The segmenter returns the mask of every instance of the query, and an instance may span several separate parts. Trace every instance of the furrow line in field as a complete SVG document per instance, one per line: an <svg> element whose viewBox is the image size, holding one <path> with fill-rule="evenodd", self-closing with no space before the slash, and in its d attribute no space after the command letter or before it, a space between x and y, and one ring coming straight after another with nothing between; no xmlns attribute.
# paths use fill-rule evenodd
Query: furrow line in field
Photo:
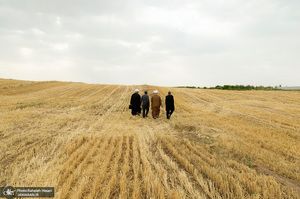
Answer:
<svg viewBox="0 0 300 199"><path fill-rule="evenodd" d="M72 96L77 97L73 95L70 94L75 91L75 89L79 86L75 84L76 85L73 85L69 88L64 90L64 92L59 93L59 98L60 98L64 99L69 97Z"/></svg>
<svg viewBox="0 0 300 199"><path fill-rule="evenodd" d="M108 100L113 101L115 101L110 99L115 99L111 97L115 95L113 94L121 87L119 86L116 87L111 90L111 91L104 95L106 96L102 99L98 101L98 104L102 104L106 101Z"/></svg>
<svg viewBox="0 0 300 199"><path fill-rule="evenodd" d="M209 165L200 157L191 152L189 148L186 147L186 145L179 143L178 140L173 140L170 138L166 138L171 144L170 148L175 146L181 149L178 152L179 156L185 157L186 164L190 164L193 165L193 171L190 173L199 174L199 171L215 184L215 186L222 197L229 198L235 197L238 198L242 197L243 193L242 195L241 187L236 184L235 181L232 181L232 177L223 172L219 169L217 169L218 165L212 166ZM228 184L229 183L223 183L223 180L231 180L232 184L230 184L230 188Z"/></svg>
<svg viewBox="0 0 300 199"><path fill-rule="evenodd" d="M43 89L44 90L37 91L40 93L30 93L31 97L34 96L34 98L43 99L48 99L53 98L51 99L56 99L61 97L61 94L65 93L74 88L75 87L70 84L67 84L63 85L58 85ZM31 99L33 99L32 97Z"/></svg>
<svg viewBox="0 0 300 199"><path fill-rule="evenodd" d="M121 87L119 86L106 93L102 99L98 100L95 102L89 105L88 109L92 109L99 110L101 113L101 115L108 115L106 114L112 111L110 110L116 103L114 99L115 99L115 95L114 93ZM102 116L100 119L101 120L103 120Z"/></svg>
<svg viewBox="0 0 300 199"><path fill-rule="evenodd" d="M120 104L121 104L125 103L121 100L120 99L122 94L116 93L123 87L119 86L113 90L101 100L99 102L92 105L95 109L100 109L102 117L99 118L98 121L101 122L108 116L110 116L112 112L119 112L120 110ZM120 98L119 96L120 94ZM99 114L98 112L97 114ZM109 103L106 103L107 102Z"/></svg>
<svg viewBox="0 0 300 199"><path fill-rule="evenodd" d="M10 154L7 154L5 153L9 151L7 150L2 152L4 153L3 156L4 158L1 159L2 163L2 168L6 168L8 166L13 162L17 160L15 159L20 155L24 153L26 151L31 148L36 144L41 142L44 140L41 140L35 139L34 142L30 143L31 144L21 146L21 148L15 148L17 147L11 148L10 149ZM11 145L13 144L7 143L7 145Z"/></svg>
<svg viewBox="0 0 300 199"><path fill-rule="evenodd" d="M204 148L195 146L192 145L191 142L186 139L183 139L183 141L186 147L190 149L192 153L196 154L199 157L210 166L214 166L216 165L218 161L209 153ZM198 148L195 148L196 147Z"/></svg>
<svg viewBox="0 0 300 199"><path fill-rule="evenodd" d="M234 189L231 191L235 191L234 187L233 186L237 183L241 185L244 196L251 195L254 193L258 196L264 198L283 198L279 195L283 195L280 193L282 192L280 184L276 182L274 178L270 176L260 175L258 174L253 170L246 171L247 170L243 171L238 171L243 169L240 168L245 166L235 162L235 167L231 169L230 165L226 166L222 168L223 172L227 174L227 178L224 179L227 180L229 186ZM239 167L239 169L233 169L236 168Z"/></svg>
<svg viewBox="0 0 300 199"><path fill-rule="evenodd" d="M151 128L147 130L148 135L143 137L143 142L145 143L144 148L145 154L146 152L147 161L148 161L152 171L153 171L153 175L157 176L162 186L165 193L165 196L168 197L176 195L174 191L172 190L171 189L168 183L168 178L172 178L172 174L168 173L168 171L164 168L164 164L160 164L162 163L157 153L157 137L152 133L156 130L151 126Z"/></svg>
<svg viewBox="0 0 300 199"><path fill-rule="evenodd" d="M121 104L123 103L122 100L120 100L123 95L124 95L124 91L123 87L119 86L113 91L112 91L111 95L115 97L112 98L115 100L112 100L113 103L110 107L106 114L108 114L115 111L119 111L120 105ZM118 91L122 90L120 89L123 89L123 92L122 93Z"/></svg>
<svg viewBox="0 0 300 199"><path fill-rule="evenodd" d="M76 152L71 155L62 167L61 171L61 175L58 184L58 189L60 189L65 182L65 181L69 180L70 176L72 176L79 165L85 160L86 156L86 155L95 144L95 139L90 140L90 137L88 141L88 142L85 143L82 149L83 150L76 150Z"/></svg>
<svg viewBox="0 0 300 199"><path fill-rule="evenodd" d="M120 144L121 143L118 138L114 137L112 137L112 142L113 142L106 154L107 154L104 159L102 163L100 165L102 166L99 166L99 174L97 175L95 180L89 193L89 194L85 197L89 199L100 198L99 192L102 187L103 189L103 185L101 185L105 182L107 175L109 167L112 163L114 158L114 154L116 153L116 149Z"/></svg>
<svg viewBox="0 0 300 199"><path fill-rule="evenodd" d="M175 147L164 137L165 138L160 138L162 145L161 144L163 150L167 155L172 160L177 164L174 165L178 164L178 167L183 169L189 176L195 182L201 187L203 191L208 197L213 198L220 198L220 195L214 186L213 182L207 179L203 178L201 174L195 169L193 164L186 159L186 156L182 156L179 151L182 149L178 147L179 146Z"/></svg>
<svg viewBox="0 0 300 199"><path fill-rule="evenodd" d="M99 168L103 162L103 160L104 156L109 148L112 141L112 137L108 138L104 138L104 142L99 144L101 144L101 145L94 154L91 159L89 165L87 173L82 174L84 175L82 182L83 183L78 183L82 185L78 187L78 191L74 197L72 198L81 198L83 199L87 197L91 190L92 184L94 184L94 182L97 176L97 172L99 172Z"/></svg>
<svg viewBox="0 0 300 199"><path fill-rule="evenodd" d="M191 149L191 154L198 156L201 160L202 162L199 164L206 164L207 166L216 168L216 166L221 167L227 167L232 168L236 171L250 173L255 171L252 170L248 167L242 164L235 161L231 161L232 163L230 164L226 161L225 160L221 161L216 159L216 157L215 157L210 154L204 149L200 146L194 145L189 141L185 139L183 139L183 143L190 151Z"/></svg>
<svg viewBox="0 0 300 199"><path fill-rule="evenodd" d="M204 105L206 105L210 103L206 100L202 98L197 96L198 93L194 92L192 94L192 91L188 90L190 91L182 90L180 93L180 94L185 96L186 97L190 100L192 100L189 102L196 103L200 103Z"/></svg>
<svg viewBox="0 0 300 199"><path fill-rule="evenodd" d="M105 189L103 191L104 198L116 198L116 196L120 191L120 176L121 166L123 163L124 156L126 151L126 137L122 136L121 135L121 139L117 154L116 155L115 160L111 166L111 168L109 172L108 172L107 180L109 182L105 185ZM108 177L108 176L112 176L110 177Z"/></svg>
<svg viewBox="0 0 300 199"><path fill-rule="evenodd" d="M147 144L145 140L140 140L143 138L139 137L139 145L142 167L142 177L143 181L142 186L142 191L143 197L147 198L156 197L161 198L165 198L165 192L160 180L157 175L155 175L152 169L151 163L148 160L148 156L150 152L147 149Z"/></svg>
<svg viewBox="0 0 300 199"><path fill-rule="evenodd" d="M128 179L127 181L128 185L127 183L128 198L133 198L133 184L134 180L133 159L134 158L133 155L133 138L134 140L133 136L135 135L130 135L129 138L129 158L128 162L129 170L127 173L127 179Z"/></svg>
<svg viewBox="0 0 300 199"><path fill-rule="evenodd" d="M119 111L123 112L128 110L127 104L128 106L129 102L129 101L126 100L125 102L125 100L129 95L129 87L127 86L125 87L124 87L123 91L118 100L117 101L118 104L114 107L114 111L117 111L115 112ZM125 97L126 95L127 97Z"/></svg>
<svg viewBox="0 0 300 199"><path fill-rule="evenodd" d="M90 86L87 88L85 88L85 90L81 92L80 91L80 95L76 95L78 100L80 101L84 101L81 99L86 99L87 95L88 96L92 93L93 93L94 88L95 90L95 86Z"/></svg>
<svg viewBox="0 0 300 199"><path fill-rule="evenodd" d="M45 95L45 97L52 98L57 99L55 98L60 98L62 95L63 94L73 89L75 87L71 85L73 84L64 84L66 85L61 85L53 88L52 86L52 88L55 90L52 92L47 92ZM64 88L65 87L67 88Z"/></svg>
<svg viewBox="0 0 300 199"><path fill-rule="evenodd" d="M262 196L265 195L264 190L273 189L272 193L276 192L275 195L268 195L271 197L275 197L280 191L280 187L274 180L267 177L257 175L255 171L248 168L248 171L240 173L235 170L230 168L225 161L221 162L221 161L216 162L216 165L208 165L205 160L198 156L194 153L190 151L189 147L187 147L186 143L172 140L171 138L167 140L175 146L180 147L180 154L186 157L188 161L194 165L196 170L202 172L207 177L212 180L220 193L222 197L231 198L240 198L250 194L255 193ZM246 167L240 164L238 167Z"/></svg>
<svg viewBox="0 0 300 199"><path fill-rule="evenodd" d="M189 169L191 165L186 164L182 162L182 159L181 162L179 157L172 152L171 151L171 155L169 150L168 148L166 152L163 148L159 149L161 157L162 157L165 163L166 164L172 169L174 173L179 173L180 175L175 174L175 180L179 181L180 186L183 187L183 190L193 196L197 195L197 194L204 198L218 198L220 197L218 193L216 192L214 187L210 181L205 180L202 176L203 175L197 175L197 173L194 169L192 173ZM199 195L196 191L196 194L194 190L199 190L200 194Z"/></svg>
<svg viewBox="0 0 300 199"><path fill-rule="evenodd" d="M205 194L196 191L202 188L194 182L185 172L177 168L173 170L170 170L170 165L163 161L161 156L158 151L160 146L157 137L157 135L153 133L155 130L152 125L150 131L148 128L148 136L144 137L145 146L145 150L147 154L146 156L149 162L150 162L151 168L155 174L159 178L160 182L163 186L164 191L167 198L199 198L201 195L201 198L206 198ZM180 175L178 177L178 171Z"/></svg>
<svg viewBox="0 0 300 199"><path fill-rule="evenodd" d="M157 148L157 149L159 157L160 157L162 162L162 167L169 173L162 179L164 179L165 183L169 184L170 190L171 190L168 194L170 198L175 198L173 197L180 198L191 197L196 198L200 197L201 198L211 198L207 186L203 180L202 178L202 182L200 187L197 186L197 184L189 179L187 174L183 170L179 168L181 166L175 161L173 161L172 156L171 158L168 154L167 155L159 144ZM192 186L193 186L192 190L188 189ZM200 192L197 191L198 189ZM207 190L204 189L207 188Z"/></svg>
<svg viewBox="0 0 300 199"><path fill-rule="evenodd" d="M42 99L43 96L46 100L47 99L50 97L50 98L54 98L54 100L56 95L56 98L59 94L59 98L63 97L68 91L72 91L73 90L75 86L73 85L66 85L70 87L71 88L67 88L62 91L58 91L52 95L50 94L52 93L47 92L43 95L36 93L38 92L42 91L41 90L35 92L25 93L27 94L18 95L21 97L22 101L28 101L30 98L31 100L38 99ZM42 90L43 93L45 91L43 90Z"/></svg>
<svg viewBox="0 0 300 199"><path fill-rule="evenodd" d="M84 136L77 137L62 150L61 153L58 154L58 159L63 159L63 156L67 155L67 157L71 157L75 151L76 152L77 150L81 150L81 146L82 147L84 143L88 141L88 137L86 135L82 135Z"/></svg>
<svg viewBox="0 0 300 199"><path fill-rule="evenodd" d="M150 158L149 161L151 161L155 167L155 169L160 176L165 176L161 178L162 182L165 186L168 191L168 195L171 195L172 197L179 196L181 197L196 198L200 197L203 198L209 197L207 189L205 193L204 189L205 183L202 178L200 182L200 178L193 173L189 173L186 169L182 170L176 162L172 161L172 157L167 156L161 147L159 140L162 139L161 135L156 135L152 134L154 135L149 136L151 140L149 146L154 145L150 148L155 158ZM180 175L176 175L178 171ZM157 162L153 161L156 158ZM173 149L177 148L175 145ZM165 180L169 178L169 181ZM155 130L152 131L155 132Z"/></svg>
<svg viewBox="0 0 300 199"><path fill-rule="evenodd" d="M140 163L141 165L140 155L137 138L137 135L134 135L132 143L133 157L132 163L133 175L133 183L132 194L132 198L136 199L141 198L141 190L140 190L142 178L141 174L141 170Z"/></svg>
<svg viewBox="0 0 300 199"><path fill-rule="evenodd" d="M130 189L129 191L129 189L131 186L129 175L130 169L130 162L132 161L132 157L131 155L132 151L131 147L130 138L131 137L127 136L126 143L126 153L124 157L124 161L123 165L122 163L120 164L124 166L122 166L120 178L120 191L119 198L129 198Z"/></svg>
<svg viewBox="0 0 300 199"><path fill-rule="evenodd" d="M151 153L146 154L148 155L147 158L150 163L152 169L154 174L159 177L160 182L163 186L165 193L165 194L167 197L171 195L169 194L174 194L174 193L171 189L171 187L168 182L168 179L170 179L175 176L171 174L173 173L169 173L165 167L164 163L157 157L157 153L153 154L153 151L151 155ZM154 149L157 150L157 149L158 148Z"/></svg>
<svg viewBox="0 0 300 199"><path fill-rule="evenodd" d="M19 161L24 160L26 154L29 155L26 153L30 153L30 157L31 157L37 153L42 147L42 146L50 140L52 140L52 136L55 137L58 133L55 134L50 136L39 140L37 139L25 145L21 146L21 148L16 149L16 152L15 152L10 155L4 155L4 159L2 160L3 164L2 167L5 168L11 164L11 163Z"/></svg>
<svg viewBox="0 0 300 199"><path fill-rule="evenodd" d="M254 114L250 112L252 111L246 110L241 111L239 110L233 110L232 112L234 117L230 118L231 119L241 120L241 119L249 123L254 123L251 125L256 126L267 127L271 129L277 130L277 131L279 134L280 132L285 133L289 131L294 132L296 133L299 126L298 124L294 123L286 124L282 124L282 120L278 119L280 117L278 117L271 119L269 118L271 117L266 118L265 116L258 116L258 114L252 115ZM280 131L278 131L279 130L280 128Z"/></svg>
<svg viewBox="0 0 300 199"><path fill-rule="evenodd" d="M101 92L110 86L107 86L109 85L105 86L104 86L98 89L95 90L97 91L92 92L92 93L85 96L79 99L81 101L85 100L92 97L93 96Z"/></svg>
<svg viewBox="0 0 300 199"><path fill-rule="evenodd" d="M106 144L102 145L101 144L103 140L108 141L101 136L102 137L95 137L91 139L97 139L97 143L87 152L86 157L74 171L71 179L66 185L66 187L64 183L61 193L61 198L79 198L82 193L82 186L81 182L84 181L86 177L91 177L91 167L94 165L90 163L94 163L93 159L94 159L97 152L104 147L106 146L104 145ZM77 192L72 191L75 187L76 188Z"/></svg>
<svg viewBox="0 0 300 199"><path fill-rule="evenodd" d="M74 91L73 89L74 93L71 95L77 98L77 99L81 99L79 98L85 96L85 92L86 93L92 88L88 88L90 87L86 85L82 85L78 86Z"/></svg>

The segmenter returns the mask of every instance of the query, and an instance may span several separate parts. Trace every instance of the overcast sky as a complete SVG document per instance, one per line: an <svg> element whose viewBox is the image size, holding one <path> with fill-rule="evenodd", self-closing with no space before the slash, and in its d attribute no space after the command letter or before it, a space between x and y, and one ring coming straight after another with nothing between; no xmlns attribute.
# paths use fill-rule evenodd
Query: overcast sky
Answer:
<svg viewBox="0 0 300 199"><path fill-rule="evenodd" d="M107 84L118 84L135 85L146 84L164 86L212 86L228 84L233 84L275 86L280 84L284 86L300 86L300 0L152 0L0 0L0 78L7 78L27 80L52 80Z"/></svg>

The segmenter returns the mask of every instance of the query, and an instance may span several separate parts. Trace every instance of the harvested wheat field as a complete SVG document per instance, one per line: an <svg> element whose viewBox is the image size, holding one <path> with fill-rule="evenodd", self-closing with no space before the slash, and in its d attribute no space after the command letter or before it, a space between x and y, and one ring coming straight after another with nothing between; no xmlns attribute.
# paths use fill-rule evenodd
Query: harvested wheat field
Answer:
<svg viewBox="0 0 300 199"><path fill-rule="evenodd" d="M300 198L300 91L231 91L160 87L144 85L138 86L104 85L64 82L35 82L0 79L0 168L0 186L32 187L43 186L55 187L55 198L219 198ZM161 108L161 117L156 120L149 118L144 119L140 116L132 116L128 107L131 95L136 87L141 91L148 90L150 97L156 88L163 100L169 89L175 98L175 111L170 120L165 118L165 110Z"/></svg>

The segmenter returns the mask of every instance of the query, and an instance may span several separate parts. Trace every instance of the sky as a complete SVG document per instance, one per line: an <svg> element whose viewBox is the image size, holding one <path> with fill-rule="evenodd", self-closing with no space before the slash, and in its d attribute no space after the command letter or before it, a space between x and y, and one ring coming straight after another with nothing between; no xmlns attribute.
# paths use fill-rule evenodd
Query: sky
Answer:
<svg viewBox="0 0 300 199"><path fill-rule="evenodd" d="M192 86L207 87L230 84L231 85L300 86L300 0L294 0L194 0L58 0L0 0L0 78L25 80L48 81L53 80L105 84L175 86Z"/></svg>

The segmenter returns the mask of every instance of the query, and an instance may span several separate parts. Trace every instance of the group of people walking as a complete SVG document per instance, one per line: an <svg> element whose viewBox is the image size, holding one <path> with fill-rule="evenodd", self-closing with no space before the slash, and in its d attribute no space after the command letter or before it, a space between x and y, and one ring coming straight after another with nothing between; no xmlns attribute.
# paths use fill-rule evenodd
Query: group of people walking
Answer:
<svg viewBox="0 0 300 199"><path fill-rule="evenodd" d="M154 95L151 97L151 101L149 98L148 93L149 92L145 91L143 96L141 97L140 97L138 89L135 89L135 93L131 95L130 106L132 115L140 115L141 113L141 108L143 112L143 118L148 117L148 114L150 106L151 105L153 119L155 119L159 117L160 111L160 107L163 107L161 98L158 94L157 90L154 91ZM174 104L174 97L172 96L170 91L169 90L168 94L165 99L166 112L166 116L169 120L172 114L175 109Z"/></svg>

